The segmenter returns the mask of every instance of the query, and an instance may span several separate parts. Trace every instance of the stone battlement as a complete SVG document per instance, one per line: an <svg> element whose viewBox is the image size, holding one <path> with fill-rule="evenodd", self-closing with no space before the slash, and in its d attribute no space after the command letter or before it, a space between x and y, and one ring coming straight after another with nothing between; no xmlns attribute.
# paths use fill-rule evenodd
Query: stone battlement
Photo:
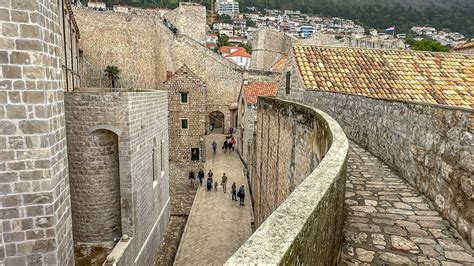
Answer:
<svg viewBox="0 0 474 266"><path fill-rule="evenodd" d="M318 263L329 265L335 264L342 242L342 234L346 169L346 160L349 146L348 141L342 129L335 120L320 110L304 105L268 97L260 97L258 105L257 148L257 173L253 181L255 223L260 226L257 230L226 263L226 265L256 264L279 264L290 265L295 264L314 265Z"/></svg>

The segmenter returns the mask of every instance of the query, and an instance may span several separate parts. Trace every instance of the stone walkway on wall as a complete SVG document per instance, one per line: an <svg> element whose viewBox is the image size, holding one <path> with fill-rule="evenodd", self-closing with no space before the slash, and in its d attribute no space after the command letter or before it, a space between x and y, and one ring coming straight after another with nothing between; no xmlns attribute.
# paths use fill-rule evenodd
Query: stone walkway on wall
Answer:
<svg viewBox="0 0 474 266"><path fill-rule="evenodd" d="M243 175L243 166L236 152L225 153L219 148L217 155L212 155L210 149L213 138L221 147L224 140L224 135L217 134L206 135L207 153L207 158L205 169L207 179L207 172L210 168L214 173L214 179L220 183L222 174L225 172L228 177L227 189L227 193L223 193L221 185L218 187L218 191L206 191L205 185L199 188L187 223L175 261L175 265L222 265L248 238L252 232L251 228L252 216L251 204L248 200L248 185L246 180ZM239 202L231 201L231 193L230 193L232 182L236 182L237 186L244 184L247 194L245 206L239 206Z"/></svg>
<svg viewBox="0 0 474 266"><path fill-rule="evenodd" d="M471 247L463 240L456 231L434 208L430 201L374 156L353 142L351 142L348 167L348 176L345 201L348 214L344 229L344 241L342 253L342 262L349 265L372 264L419 264L442 265L474 265Z"/></svg>

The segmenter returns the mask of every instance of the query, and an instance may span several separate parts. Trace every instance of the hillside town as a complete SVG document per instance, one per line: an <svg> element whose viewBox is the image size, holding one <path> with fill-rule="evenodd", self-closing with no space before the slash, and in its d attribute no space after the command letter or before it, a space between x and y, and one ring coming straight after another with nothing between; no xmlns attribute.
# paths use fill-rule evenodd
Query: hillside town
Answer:
<svg viewBox="0 0 474 266"><path fill-rule="evenodd" d="M140 265L237 265L474 265L474 127L474 41L456 32L425 26L414 27L408 32L398 32L396 25L382 25L381 29L366 28L345 18L316 16L293 10L278 10L249 7L236 0L218 0L205 3L174 1L170 8L141 8L94 0L82 4L80 0L2 0L0 6L0 266L47 265Z"/></svg>

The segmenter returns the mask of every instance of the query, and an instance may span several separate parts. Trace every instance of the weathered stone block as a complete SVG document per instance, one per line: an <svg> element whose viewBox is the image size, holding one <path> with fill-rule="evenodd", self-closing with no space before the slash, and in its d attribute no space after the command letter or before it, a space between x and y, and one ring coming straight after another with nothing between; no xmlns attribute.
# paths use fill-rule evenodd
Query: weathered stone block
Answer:
<svg viewBox="0 0 474 266"><path fill-rule="evenodd" d="M33 51L43 51L42 42L38 40L32 40L18 39L15 41L16 47L18 50Z"/></svg>
<svg viewBox="0 0 474 266"><path fill-rule="evenodd" d="M4 23L2 25L2 32L5 37L14 37L18 36L18 27L16 24Z"/></svg>
<svg viewBox="0 0 474 266"><path fill-rule="evenodd" d="M22 196L24 205L44 204L51 203L52 203L52 194L50 193L37 193L35 194L25 194Z"/></svg>
<svg viewBox="0 0 474 266"><path fill-rule="evenodd" d="M19 65L30 64L30 54L25 52L19 52L13 51L10 57L11 63Z"/></svg>
<svg viewBox="0 0 474 266"><path fill-rule="evenodd" d="M23 11L15 10L11 10L11 21L14 22L26 23L29 22L29 16L27 12Z"/></svg>
<svg viewBox="0 0 474 266"><path fill-rule="evenodd" d="M21 72L21 68L17 66L5 65L2 67L3 78L10 79L18 79L22 77Z"/></svg>
<svg viewBox="0 0 474 266"><path fill-rule="evenodd" d="M23 92L23 101L28 104L32 104L45 103L45 93L42 91L27 91Z"/></svg>
<svg viewBox="0 0 474 266"><path fill-rule="evenodd" d="M36 25L20 24L20 37L23 38L39 38L40 36L40 30L39 26Z"/></svg>
<svg viewBox="0 0 474 266"><path fill-rule="evenodd" d="M8 105L7 104L6 109L7 118L12 119L26 119L27 117L26 109L25 106L21 105Z"/></svg>
<svg viewBox="0 0 474 266"><path fill-rule="evenodd" d="M19 122L19 129L25 134L36 134L47 133L49 129L49 126L48 121L40 120L25 120Z"/></svg>

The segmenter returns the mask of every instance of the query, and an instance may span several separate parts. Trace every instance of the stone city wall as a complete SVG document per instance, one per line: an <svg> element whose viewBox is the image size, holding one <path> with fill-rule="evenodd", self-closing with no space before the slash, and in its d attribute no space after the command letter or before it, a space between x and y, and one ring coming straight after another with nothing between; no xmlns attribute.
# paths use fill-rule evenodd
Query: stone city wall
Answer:
<svg viewBox="0 0 474 266"><path fill-rule="evenodd" d="M74 261L70 199L68 179L68 170L62 77L60 64L62 47L61 43L60 12L61 1L20 1L0 1L0 90L0 221L0 265L73 265Z"/></svg>
<svg viewBox="0 0 474 266"><path fill-rule="evenodd" d="M82 85L86 87L111 87L110 80L104 77L103 70L108 65L117 65L122 71L118 82L121 87L128 88L141 88L162 89L168 71L173 73L185 64L200 78L206 83L208 92L208 114L214 111L224 112L226 129L231 126L231 111L229 107L237 101L242 81L243 70L220 55L202 45L197 41L185 35L179 34L175 35L156 17L107 12L99 12L80 9L75 14L81 33L81 40L80 47L83 52L82 61Z"/></svg>
<svg viewBox="0 0 474 266"><path fill-rule="evenodd" d="M80 92L69 92L65 93L66 116L70 163L70 180L73 206L74 238L78 234L78 241L84 240L92 244L105 240L94 238L84 238L84 232L90 235L91 227L95 227L97 231L109 232L113 221L112 217L119 215L121 224L120 233L126 234L131 238L125 248L118 244L112 252L118 265L149 265L154 263L155 249L159 245L169 218L168 131L168 114L167 93L160 91L122 92L106 92L102 90L88 89ZM110 218L109 222L94 218L93 212L106 213ZM120 209L116 209L116 195L117 183L119 188ZM94 169L94 161L100 159L105 167ZM113 171L108 171L108 166L118 165L118 175ZM86 187L93 188L95 196L82 190ZM118 144L118 159L114 150L115 140ZM98 149L102 144L110 146L105 150ZM98 137L94 134L102 134L104 138ZM98 170L91 175L90 170ZM124 249L117 253L117 248ZM110 201L109 206L103 205Z"/></svg>
<svg viewBox="0 0 474 266"><path fill-rule="evenodd" d="M291 265L295 264L312 265L335 265L342 243L342 230L344 219L344 200L348 141L341 127L328 115L314 108L274 98L260 97L258 105L257 146L257 173L253 190L255 221L260 226L257 230L225 264L229 265L252 264L276 264Z"/></svg>
<svg viewBox="0 0 474 266"><path fill-rule="evenodd" d="M179 7L172 10L162 16L169 21L178 29L178 33L186 35L195 40L201 44L205 44L206 38L206 30L207 24L206 11L206 7L202 5L196 3L186 2L180 2Z"/></svg>
<svg viewBox="0 0 474 266"><path fill-rule="evenodd" d="M332 116L342 127L349 137L383 160L387 164L397 170L408 182L433 201L436 208L459 232L466 239L473 245L474 231L473 232L474 212L473 181L474 172L473 153L474 139L472 135L474 131L473 126L474 111L470 109L455 108L446 106L377 99L359 96L316 91L306 91L302 89L301 82L296 73L292 72L291 95L285 95L284 83L280 85L279 96L319 108Z"/></svg>
<svg viewBox="0 0 474 266"><path fill-rule="evenodd" d="M174 35L163 23L159 17L147 16L109 12L101 12L84 9L74 9L75 17L81 32L80 47L82 52L81 61L81 82L83 87L112 87L109 79L105 77L103 70L109 65L117 66L121 71L118 82L120 88L142 88L159 89L166 78L166 71L176 71L172 47Z"/></svg>
<svg viewBox="0 0 474 266"><path fill-rule="evenodd" d="M250 68L253 69L269 70L283 55L288 55L289 50L296 39L284 33L280 32L267 28L263 28L254 34L254 40L252 44L252 58Z"/></svg>

